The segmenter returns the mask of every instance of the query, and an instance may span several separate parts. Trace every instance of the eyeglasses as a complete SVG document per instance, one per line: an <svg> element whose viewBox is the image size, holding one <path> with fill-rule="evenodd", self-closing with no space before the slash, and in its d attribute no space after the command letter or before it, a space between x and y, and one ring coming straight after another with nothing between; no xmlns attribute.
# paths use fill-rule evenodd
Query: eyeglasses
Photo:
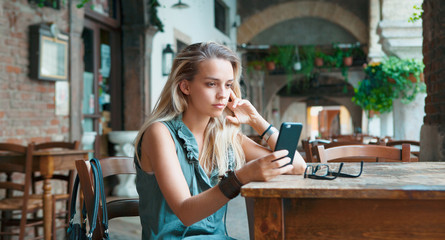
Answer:
<svg viewBox="0 0 445 240"><path fill-rule="evenodd" d="M338 170L334 171L330 171L329 166L330 165L324 164L312 165L308 165L305 170L304 174L304 178L308 178L324 180L333 180L339 177L354 178L358 177L362 174L363 168L363 161L361 161L360 169L359 173L355 175L344 173L341 172L344 164L343 162L339 164Z"/></svg>

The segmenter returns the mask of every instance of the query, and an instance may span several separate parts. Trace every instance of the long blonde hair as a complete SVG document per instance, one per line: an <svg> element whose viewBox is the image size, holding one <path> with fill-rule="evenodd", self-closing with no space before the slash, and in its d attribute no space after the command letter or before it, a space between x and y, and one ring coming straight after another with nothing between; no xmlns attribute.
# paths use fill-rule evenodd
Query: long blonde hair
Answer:
<svg viewBox="0 0 445 240"><path fill-rule="evenodd" d="M179 88L180 82L185 79L191 81L198 72L198 65L202 62L211 59L221 59L229 61L232 66L235 78L232 87L233 91L237 97L241 96L240 86L239 81L241 73L241 63L239 57L231 50L225 46L214 42L204 42L190 45L178 54L174 60L171 72L152 113L145 123L141 127L135 141L135 153L139 162L138 146L144 132L152 123L162 121L168 121L183 113L188 106L186 97ZM226 121L225 116L233 114L227 107L220 117L212 117L207 125L204 136L204 144L201 152L199 156L199 161L208 175L216 166L220 175L224 174L229 169L227 157L229 156L229 151L233 150L235 160L236 168L241 167L245 161L245 157L241 145L241 136L240 127L232 124Z"/></svg>

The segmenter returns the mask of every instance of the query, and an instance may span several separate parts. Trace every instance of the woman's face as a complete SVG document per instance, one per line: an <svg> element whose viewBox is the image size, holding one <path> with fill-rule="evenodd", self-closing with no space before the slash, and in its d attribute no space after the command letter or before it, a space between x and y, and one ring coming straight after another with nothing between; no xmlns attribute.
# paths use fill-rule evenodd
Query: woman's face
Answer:
<svg viewBox="0 0 445 240"><path fill-rule="evenodd" d="M198 66L198 73L191 82L186 80L180 84L185 84L186 89L182 88L181 89L188 97L188 107L187 111L192 111L196 114L213 117L220 116L227 105L234 80L233 68L229 61L221 59L210 59L200 63Z"/></svg>

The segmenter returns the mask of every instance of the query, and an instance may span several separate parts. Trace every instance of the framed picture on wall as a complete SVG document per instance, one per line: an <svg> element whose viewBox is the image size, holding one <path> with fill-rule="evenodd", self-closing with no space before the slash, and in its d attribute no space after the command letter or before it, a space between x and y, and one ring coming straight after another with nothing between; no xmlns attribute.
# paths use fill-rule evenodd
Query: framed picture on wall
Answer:
<svg viewBox="0 0 445 240"><path fill-rule="evenodd" d="M61 80L68 80L68 35L65 34L58 31L54 24L50 26L44 24L30 26L30 37L30 77L35 79L42 80L56 81Z"/></svg>

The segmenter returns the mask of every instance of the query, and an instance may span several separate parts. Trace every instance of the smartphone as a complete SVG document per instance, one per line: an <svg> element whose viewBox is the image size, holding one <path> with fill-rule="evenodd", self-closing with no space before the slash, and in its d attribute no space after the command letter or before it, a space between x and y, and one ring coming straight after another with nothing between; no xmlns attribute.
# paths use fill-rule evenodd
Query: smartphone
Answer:
<svg viewBox="0 0 445 240"><path fill-rule="evenodd" d="M275 149L275 151L286 149L289 152L287 156L290 158L290 162L286 165L292 164L293 160L298 144L302 129L303 126L302 123L290 122L283 122L281 125Z"/></svg>

